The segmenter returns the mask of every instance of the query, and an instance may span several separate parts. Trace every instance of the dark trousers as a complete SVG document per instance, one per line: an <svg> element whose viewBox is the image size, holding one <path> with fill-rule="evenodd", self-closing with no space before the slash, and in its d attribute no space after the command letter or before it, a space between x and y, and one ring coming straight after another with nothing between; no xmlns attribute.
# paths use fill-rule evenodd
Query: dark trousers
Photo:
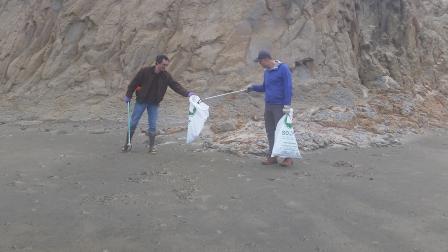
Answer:
<svg viewBox="0 0 448 252"><path fill-rule="evenodd" d="M265 127L269 144L269 150L267 154L270 157L272 153L274 142L275 136L275 132L277 124L283 115L283 105L265 104L265 111L264 115L265 123Z"/></svg>

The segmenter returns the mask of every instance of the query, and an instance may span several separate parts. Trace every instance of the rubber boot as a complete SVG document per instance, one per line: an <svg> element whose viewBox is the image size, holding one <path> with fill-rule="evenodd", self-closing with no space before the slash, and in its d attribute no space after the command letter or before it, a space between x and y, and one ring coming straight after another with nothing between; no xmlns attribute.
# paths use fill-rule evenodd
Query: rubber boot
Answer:
<svg viewBox="0 0 448 252"><path fill-rule="evenodd" d="M130 151L128 144L128 134L130 133L126 133L126 138L125 143L122 148L122 152L126 152ZM132 140L135 130L136 129L132 130L132 128L130 132L131 136L130 134L130 139Z"/></svg>
<svg viewBox="0 0 448 252"><path fill-rule="evenodd" d="M155 140L156 134L149 133L148 135L149 139L148 144L149 142L148 149L148 153L156 154L155 153L157 152L155 148Z"/></svg>

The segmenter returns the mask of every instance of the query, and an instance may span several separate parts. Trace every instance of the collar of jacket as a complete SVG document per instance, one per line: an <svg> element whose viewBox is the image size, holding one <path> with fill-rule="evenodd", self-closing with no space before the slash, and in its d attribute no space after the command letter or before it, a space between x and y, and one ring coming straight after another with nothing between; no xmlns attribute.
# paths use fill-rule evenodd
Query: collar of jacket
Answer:
<svg viewBox="0 0 448 252"><path fill-rule="evenodd" d="M275 65L274 66L273 68L269 69L266 68L265 70L270 71L277 70L280 65L281 64L283 63L279 60L274 60Z"/></svg>
<svg viewBox="0 0 448 252"><path fill-rule="evenodd" d="M153 76L160 77L166 77L166 71L157 73L155 71L155 66L151 66L150 69L151 73L155 75Z"/></svg>
<svg viewBox="0 0 448 252"><path fill-rule="evenodd" d="M155 71L155 66L151 66L150 69L153 74L157 74Z"/></svg>

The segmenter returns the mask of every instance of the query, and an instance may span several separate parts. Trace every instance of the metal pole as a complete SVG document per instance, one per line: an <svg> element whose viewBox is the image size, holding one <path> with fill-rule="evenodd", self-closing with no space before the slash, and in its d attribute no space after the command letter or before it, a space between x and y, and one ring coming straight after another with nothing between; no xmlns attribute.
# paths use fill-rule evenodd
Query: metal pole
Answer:
<svg viewBox="0 0 448 252"><path fill-rule="evenodd" d="M246 91L246 89L241 89L243 90L229 92L227 93L222 94L209 97L202 99L205 100L211 99L224 96L232 94L240 93Z"/></svg>

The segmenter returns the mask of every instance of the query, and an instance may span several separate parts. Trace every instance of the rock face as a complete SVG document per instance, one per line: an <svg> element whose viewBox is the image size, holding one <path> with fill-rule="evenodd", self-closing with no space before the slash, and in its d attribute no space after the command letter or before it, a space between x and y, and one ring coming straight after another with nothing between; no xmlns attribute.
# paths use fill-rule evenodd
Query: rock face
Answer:
<svg viewBox="0 0 448 252"><path fill-rule="evenodd" d="M104 118L115 120L123 117L123 105L120 100L129 81L142 65L152 64L157 53L166 53L173 59L169 70L183 85L204 97L222 92L241 89L251 82L262 80L261 68L251 61L260 49L268 49L277 58L289 64L294 78L294 108L300 112L297 119L328 128L365 131L378 134L406 129L445 124L448 101L448 34L448 2L441 0L215 0L164 1L142 0L117 1L113 0L46 0L30 1L0 0L0 89L2 106L45 119L68 118L74 120ZM261 95L237 95L210 102L213 114L211 124L221 125L229 118L238 121L239 128L232 127L221 134L233 134L243 128L241 120L249 124L254 114L262 114L263 101ZM177 104L187 101L169 92L163 105L167 123L181 120L185 115Z"/></svg>

